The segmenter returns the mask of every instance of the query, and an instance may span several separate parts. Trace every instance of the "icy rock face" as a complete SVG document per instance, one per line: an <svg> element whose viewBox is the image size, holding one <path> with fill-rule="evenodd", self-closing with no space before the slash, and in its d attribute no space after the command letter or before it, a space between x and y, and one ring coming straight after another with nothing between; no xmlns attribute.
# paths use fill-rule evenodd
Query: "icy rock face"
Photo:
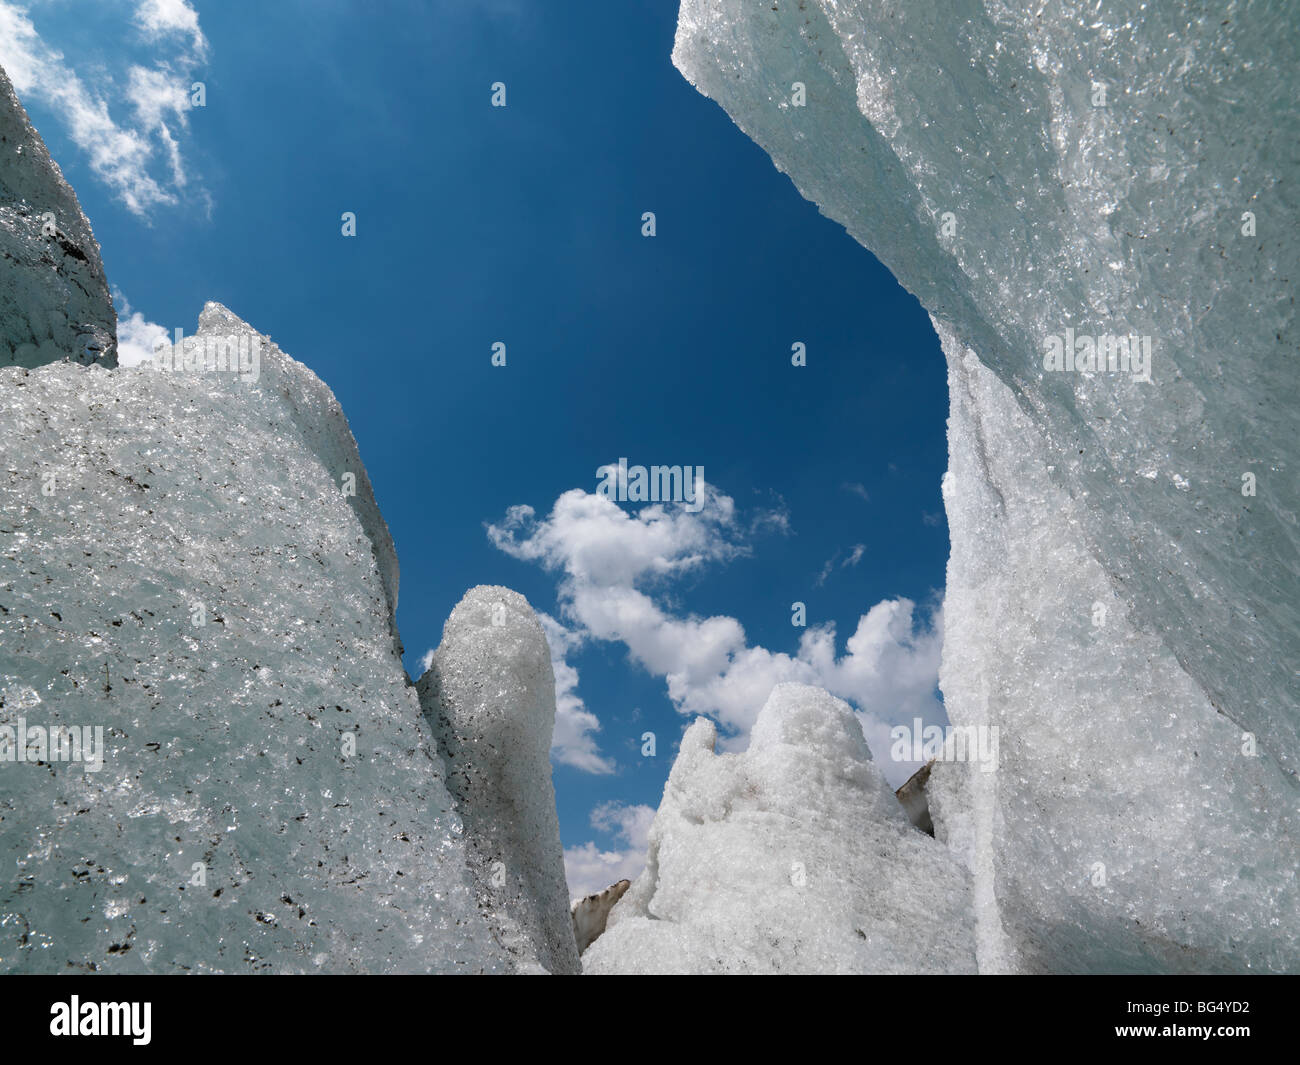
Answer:
<svg viewBox="0 0 1300 1065"><path fill-rule="evenodd" d="M549 758L556 707L550 652L541 624L524 597L504 587L478 586L468 591L449 618L430 668L416 685L447 765L447 783L464 823L470 865L483 915L519 970L571 974L581 971L564 874L562 849Z"/></svg>
<svg viewBox="0 0 1300 1065"><path fill-rule="evenodd" d="M0 365L36 366L65 359L116 367L116 319L96 240L76 198L15 95L6 73L0 68L0 263Z"/></svg>
<svg viewBox="0 0 1300 1065"><path fill-rule="evenodd" d="M969 874L945 847L913 828L871 756L858 723L848 705L815 687L784 683L775 688L756 721L746 753L715 755L715 725L700 718L686 730L651 831L647 868L610 914L607 929L583 955L585 973L853 973L972 972L976 968Z"/></svg>
<svg viewBox="0 0 1300 1065"><path fill-rule="evenodd" d="M1293 670L1300 633L1299 484L1291 460L1300 377L1295 371L1295 194L1289 186L1300 125L1289 87L1300 36L1289 13L1265 4L1240 4L1221 16L1189 16L1180 6L1051 4L1031 10L993 1L957 12L874 0L683 1L673 61L700 91L718 101L804 193L878 256L931 312L949 363L952 405L946 502L952 535L941 686L954 724L1001 728L998 771L940 763L927 787L938 830L974 869L982 969L1106 970L1300 969L1299 723ZM1148 372L1047 368L1046 355L1073 336L1133 336L1152 353Z"/></svg>
<svg viewBox="0 0 1300 1065"><path fill-rule="evenodd" d="M103 728L103 766L97 771L28 745L39 760L0 762L0 972L505 971L510 967L479 915L467 871L463 834L428 727L396 652L391 614L397 571L350 433L331 393L313 374L217 304L206 306L194 348L236 335L261 340L260 374L66 365L0 369L0 668L0 726ZM356 474L356 495L347 494L345 474Z"/></svg>

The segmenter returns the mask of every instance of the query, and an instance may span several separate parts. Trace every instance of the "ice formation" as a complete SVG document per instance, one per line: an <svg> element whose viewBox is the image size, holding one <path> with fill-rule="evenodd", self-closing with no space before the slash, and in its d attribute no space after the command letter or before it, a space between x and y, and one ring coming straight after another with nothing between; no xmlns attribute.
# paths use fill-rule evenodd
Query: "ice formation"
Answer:
<svg viewBox="0 0 1300 1065"><path fill-rule="evenodd" d="M940 761L927 787L938 832L972 868L982 971L1300 970L1300 727L1294 669L1300 626L1294 412L1300 404L1293 323L1297 257L1291 151L1300 134L1290 83L1299 40L1291 13L1266 4L1236 4L1229 15L1190 14L1181 6L1051 4L1029 10L995 1L961 11L872 0L683 0L673 61L700 91L718 101L804 194L876 254L930 311L948 360L951 391L950 469L943 486L951 531L941 686L954 724L1001 729L998 770ZM1087 364L1088 350L1116 355L1098 371ZM1149 368L1128 357L1151 351Z"/></svg>
<svg viewBox="0 0 1300 1065"><path fill-rule="evenodd" d="M448 770L447 783L464 823L470 868L485 919L520 970L571 974L581 971L564 874L563 857L549 757L556 707L550 651L539 620L523 596L503 587L479 586L468 591L445 624L443 639L418 687L420 700L431 722Z"/></svg>
<svg viewBox="0 0 1300 1065"><path fill-rule="evenodd" d="M699 718L686 731L651 831L646 869L611 912L606 930L583 955L585 973L896 973L973 972L976 965L969 874L945 847L913 827L872 759L858 722L848 705L819 688L786 683L775 687L754 725L747 752L715 755L715 726Z"/></svg>
<svg viewBox="0 0 1300 1065"><path fill-rule="evenodd" d="M6 73L0 68L0 263L0 365L34 366L65 360L116 366L116 319L96 240L76 198L15 95Z"/></svg>
<svg viewBox="0 0 1300 1065"><path fill-rule="evenodd" d="M0 726L103 728L101 769L32 748L40 763L0 763L0 971L510 971L514 962L493 941L477 909L461 826L429 728L398 656L392 614L398 586L392 547L338 403L317 377L217 304L206 305L189 355L224 346L259 352L260 372L116 369L59 362L33 369L0 368L0 436L6 443L0 479Z"/></svg>
<svg viewBox="0 0 1300 1065"><path fill-rule="evenodd" d="M464 818L447 790L446 767L417 692L402 669L395 617L399 577L395 549L338 401L317 377L221 305L206 304L197 331L138 370L114 369L114 316L94 239L73 197L4 80L0 80L0 234L7 260L0 291L9 365L0 369L0 435L6 441L0 533L0 864L9 871L0 886L0 971L305 971L578 972L579 966L566 892L548 757L555 706L549 651L538 621L521 597L503 588L474 588L454 613L423 690L446 745ZM58 226L42 234L47 206Z"/></svg>
<svg viewBox="0 0 1300 1065"><path fill-rule="evenodd" d="M914 829L873 763L850 709L817 688L777 687L742 754L714 754L714 727L699 720L687 730L652 830L647 869L625 893L569 913L547 755L555 701L546 640L525 600L503 589L474 588L456 610L417 697L398 658L396 556L343 414L325 384L224 308L211 303L168 369L113 370L115 318L91 227L0 72L0 523L0 971L577 971L581 941L586 972L1300 971L1300 721L1295 694L1300 584L1292 421L1300 396L1294 358L1295 198L1287 183L1300 125L1289 83L1298 43L1288 10L1245 2L1221 18L1152 5L938 8L873 0L683 0L673 60L694 85L721 104L805 194L879 257L930 311L948 362L950 467L943 486L951 533L941 685L956 726L1000 730L996 767L940 758L920 792L899 795L919 824L927 800L937 839Z"/></svg>

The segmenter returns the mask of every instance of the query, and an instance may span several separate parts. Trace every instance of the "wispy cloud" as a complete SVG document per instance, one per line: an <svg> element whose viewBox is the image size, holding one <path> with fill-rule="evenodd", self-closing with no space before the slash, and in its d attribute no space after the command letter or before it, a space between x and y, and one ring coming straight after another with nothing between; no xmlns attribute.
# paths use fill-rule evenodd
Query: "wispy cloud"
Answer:
<svg viewBox="0 0 1300 1065"><path fill-rule="evenodd" d="M815 581L815 585L819 587L823 586L834 570L838 562L839 568L852 568L858 565L865 553L865 545L856 543L845 557L841 558L842 552L838 551L825 563L818 577Z"/></svg>
<svg viewBox="0 0 1300 1065"><path fill-rule="evenodd" d="M95 69L84 77L57 48L38 34L28 7L6 0L0 0L0 60L20 97L28 104L37 102L53 110L63 124L70 140L85 154L92 172L135 214L145 216L158 207L176 204L188 180L179 138L188 127L193 72L207 59L208 45L200 29L196 12L186 0L144 0L133 9L134 32L154 51L150 65L131 64L121 71ZM111 114L109 104L127 100L130 114Z"/></svg>

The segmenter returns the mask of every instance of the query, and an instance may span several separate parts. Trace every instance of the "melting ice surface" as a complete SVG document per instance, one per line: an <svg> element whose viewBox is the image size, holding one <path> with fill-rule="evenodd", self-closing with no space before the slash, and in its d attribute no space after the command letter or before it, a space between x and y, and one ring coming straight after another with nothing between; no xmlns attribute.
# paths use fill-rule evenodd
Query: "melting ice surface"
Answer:
<svg viewBox="0 0 1300 1065"><path fill-rule="evenodd" d="M950 365L950 469L944 487L953 545L948 574L942 688L954 724L1001 727L1001 766L991 775L941 763L930 782L937 828L973 871L980 965L985 970L1300 969L1300 734L1295 667L1300 641L1295 414L1300 398L1294 326L1297 263L1294 157L1300 126L1290 84L1300 51L1300 33L1290 12L1256 3L1190 17L1180 5L979 4L962 10L864 0L683 0L673 61L700 91L718 101L804 193L878 256L930 311ZM1137 338L1128 346L1151 350L1150 381L1130 369L1044 368L1069 336Z"/></svg>
<svg viewBox="0 0 1300 1065"><path fill-rule="evenodd" d="M399 658L392 616L397 590L396 559L342 411L320 379L217 304L206 306L197 337L249 334L266 346L258 382L218 373L86 368L70 363L0 370L0 537L0 723L104 727L104 766L96 773L65 762L0 766L0 971L498 971L513 967L481 922L466 866L463 837L433 741ZM355 475L355 496L342 490L347 474Z"/></svg>

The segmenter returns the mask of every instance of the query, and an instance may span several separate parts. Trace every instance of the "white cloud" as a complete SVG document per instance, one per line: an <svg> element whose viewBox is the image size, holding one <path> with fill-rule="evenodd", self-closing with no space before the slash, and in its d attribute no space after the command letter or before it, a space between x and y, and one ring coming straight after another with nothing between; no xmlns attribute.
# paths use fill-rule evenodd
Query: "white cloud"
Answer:
<svg viewBox="0 0 1300 1065"><path fill-rule="evenodd" d="M590 820L593 827L603 831L611 832L628 843L631 847L644 853L648 846L649 833L656 811L648 805L628 805L613 800L597 806L591 813Z"/></svg>
<svg viewBox="0 0 1300 1065"><path fill-rule="evenodd" d="M556 720L552 739L551 754L556 761L593 774L609 774L615 771L614 762L600 754L594 735L601 728L597 716L588 709L577 691L579 677L576 669L567 662L567 654L583 642L584 637L567 629L550 615L538 612L550 647L556 690Z"/></svg>
<svg viewBox="0 0 1300 1065"><path fill-rule="evenodd" d="M142 0L135 12L135 21L148 38L155 40L174 34L189 38L193 50L198 57L205 57L207 52L207 42L199 26L198 14L187 0Z"/></svg>
<svg viewBox="0 0 1300 1065"><path fill-rule="evenodd" d="M841 559L841 552L837 551L831 558L827 560L815 581L817 587L823 586L834 570L837 562L841 568L855 568L865 554L865 544L854 544L847 556Z"/></svg>
<svg viewBox="0 0 1300 1065"><path fill-rule="evenodd" d="M420 659L420 676L422 677L431 668L436 649L430 647Z"/></svg>
<svg viewBox="0 0 1300 1065"><path fill-rule="evenodd" d="M133 312L129 303L123 294L115 289L112 296L118 305L117 340L119 365L127 367L150 363L154 357L155 344L160 340L170 342L169 331L160 325L147 321L140 312Z"/></svg>
<svg viewBox="0 0 1300 1065"><path fill-rule="evenodd" d="M655 815L654 809L645 805L628 805L617 802L607 802L596 807L591 813L591 824L597 830L612 832L626 847L603 851L592 841L564 850L565 871L571 898L575 899L600 891L622 879L634 879L644 868L648 844L648 834Z"/></svg>
<svg viewBox="0 0 1300 1065"><path fill-rule="evenodd" d="M539 521L530 507L512 507L503 523L487 527L497 548L559 574L557 593L564 619L581 635L625 644L632 660L665 681L670 699L682 714L711 716L730 734L721 744L728 750L744 746L754 720L775 684L790 681L819 685L854 705L875 745L874 752L890 780L900 784L914 767L890 762L888 747L879 745L889 723L909 723L919 715L927 725L946 721L936 690L942 627L938 610L930 626L919 622L913 601L901 598L878 603L862 616L840 654L833 623L805 629L793 655L750 645L737 618L673 613L656 601L651 592L686 574L748 552L740 537L733 501L710 487L706 507L694 515L679 507L648 506L630 513L603 496L574 489L559 496L549 516ZM844 564L858 564L866 551L857 544Z"/></svg>
<svg viewBox="0 0 1300 1065"><path fill-rule="evenodd" d="M827 560L815 581L815 585L819 587L823 586L833 571L836 556L832 556L832 558Z"/></svg>
<svg viewBox="0 0 1300 1065"><path fill-rule="evenodd" d="M677 507L656 504L642 507L635 518L602 495L574 489L559 496L549 518L539 523L531 506L511 507L502 525L488 525L489 536L497 547L518 558L537 561L550 568L562 567L568 579L577 584L600 586L629 585L644 578L677 575L711 561L727 560L745 552L727 538L735 523L734 502L705 485L705 508L694 514ZM529 536L518 540L517 534L527 529Z"/></svg>
<svg viewBox="0 0 1300 1065"><path fill-rule="evenodd" d="M159 68L151 70L134 65L129 72L129 84L126 95L134 106L138 125L143 129L156 134L171 172L171 181L178 188L184 188L187 180L179 145L166 120L170 116L176 128L185 128L188 122L187 113L190 107L188 84L179 80L172 72Z"/></svg>
<svg viewBox="0 0 1300 1065"><path fill-rule="evenodd" d="M186 127L192 71L206 58L207 43L198 27L198 15L182 0L146 0L135 10L136 23L147 39L169 51L156 57L152 68L132 64L125 73L126 89L115 87L112 73L98 68L84 80L60 51L45 42L37 32L27 8L9 0L0 0L0 60L24 103L40 102L54 111L64 123L69 138L87 156L93 174L111 188L127 209L143 217L156 207L175 204L187 177L176 133ZM134 111L131 121L110 114L109 102L125 98ZM153 173L158 157L163 158L169 176L162 180ZM179 42L164 39L178 33L185 39Z"/></svg>

